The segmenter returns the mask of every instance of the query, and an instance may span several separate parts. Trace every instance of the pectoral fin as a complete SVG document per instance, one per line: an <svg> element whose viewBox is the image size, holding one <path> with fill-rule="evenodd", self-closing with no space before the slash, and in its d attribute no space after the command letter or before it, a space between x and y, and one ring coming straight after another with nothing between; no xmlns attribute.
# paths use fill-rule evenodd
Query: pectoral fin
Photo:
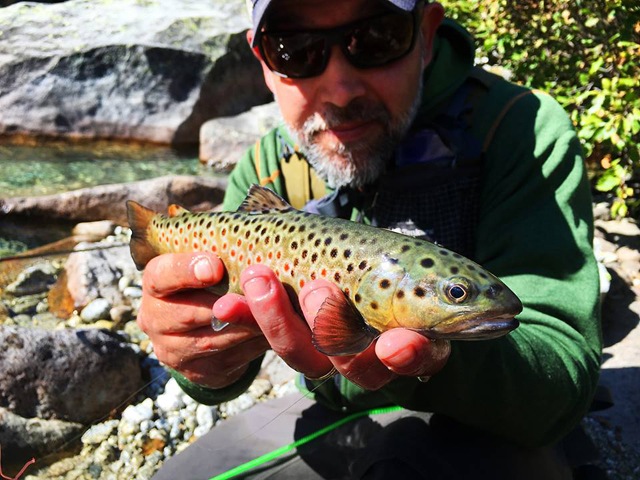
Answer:
<svg viewBox="0 0 640 480"><path fill-rule="evenodd" d="M360 313L347 296L343 294L340 298L328 297L323 303L317 314L312 331L312 342L316 349L322 353L331 356L356 354L366 349L380 333L368 325Z"/></svg>

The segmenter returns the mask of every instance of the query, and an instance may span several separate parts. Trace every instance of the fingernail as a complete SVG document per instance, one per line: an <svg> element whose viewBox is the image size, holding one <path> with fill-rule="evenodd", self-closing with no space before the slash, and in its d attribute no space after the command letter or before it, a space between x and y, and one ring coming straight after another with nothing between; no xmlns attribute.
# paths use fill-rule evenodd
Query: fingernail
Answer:
<svg viewBox="0 0 640 480"><path fill-rule="evenodd" d="M211 325L212 329L216 332L222 331L223 329L229 325L229 322L224 322L214 316L212 316L211 321Z"/></svg>
<svg viewBox="0 0 640 480"><path fill-rule="evenodd" d="M271 285L269 280L261 276L257 276L250 279L243 284L243 290L246 296L251 297L255 300L259 300L265 297L270 294L271 290Z"/></svg>
<svg viewBox="0 0 640 480"><path fill-rule="evenodd" d="M213 268L210 261L206 258L198 258L193 266L193 271L195 276L197 280L204 283L208 283L212 281L214 275Z"/></svg>
<svg viewBox="0 0 640 480"><path fill-rule="evenodd" d="M307 293L307 294L302 301L302 306L304 310L305 315L315 316L326 299L330 295L330 290L324 287L320 287Z"/></svg>

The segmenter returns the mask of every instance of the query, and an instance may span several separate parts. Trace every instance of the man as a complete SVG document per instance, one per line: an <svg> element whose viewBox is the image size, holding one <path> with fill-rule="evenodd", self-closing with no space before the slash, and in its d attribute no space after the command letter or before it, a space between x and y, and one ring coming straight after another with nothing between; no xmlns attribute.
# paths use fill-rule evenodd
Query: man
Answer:
<svg viewBox="0 0 640 480"><path fill-rule="evenodd" d="M592 221L590 197L578 141L567 117L554 101L473 70L473 44L461 28L445 19L442 5L411 0L253 0L253 28L247 36L287 125L268 134L244 156L231 176L224 207L235 210L251 183L271 187L301 209L346 217L427 237L470 257L500 277L524 302L519 328L504 338L481 342L438 343L410 330L396 329L383 333L371 347L354 356L326 357L312 346L309 326L325 298L341 294L334 284L320 279L309 283L300 291L298 311L272 271L260 264L246 269L240 278L245 296L229 294L218 298L204 289L222 280L225 268L213 253L163 255L149 262L144 273L144 294L138 322L151 338L158 358L168 366L187 394L212 405L239 396L256 376L264 351L272 349L304 377L300 384L310 397L281 405L262 423L236 417L217 428L166 465L157 478L208 478L321 429L351 413L394 404L409 409L379 417L365 415L250 471L258 478L471 478L571 478L570 463L555 444L573 428L588 409L597 382L601 347L598 314L598 276L591 250ZM273 431L281 435L269 450L262 445ZM253 411L268 417L269 402Z"/></svg>

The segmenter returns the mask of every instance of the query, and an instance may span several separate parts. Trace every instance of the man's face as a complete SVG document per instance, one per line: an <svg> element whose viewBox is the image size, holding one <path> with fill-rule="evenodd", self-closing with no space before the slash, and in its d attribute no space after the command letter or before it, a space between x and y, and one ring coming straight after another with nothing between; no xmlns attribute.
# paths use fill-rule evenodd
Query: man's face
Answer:
<svg viewBox="0 0 640 480"><path fill-rule="evenodd" d="M375 180L383 172L397 145L408 129L416 113L420 100L422 74L431 59L433 35L442 18L442 8L437 4L431 4L421 13L415 45L408 55L381 67L361 69L351 65L337 45L332 45L326 70L317 76L301 79L284 78L274 73L262 62L266 83L274 94L289 129L313 166L335 188L347 185L359 187ZM266 28L273 30L325 29L340 26L388 11L389 6L369 0L279 0L269 8Z"/></svg>

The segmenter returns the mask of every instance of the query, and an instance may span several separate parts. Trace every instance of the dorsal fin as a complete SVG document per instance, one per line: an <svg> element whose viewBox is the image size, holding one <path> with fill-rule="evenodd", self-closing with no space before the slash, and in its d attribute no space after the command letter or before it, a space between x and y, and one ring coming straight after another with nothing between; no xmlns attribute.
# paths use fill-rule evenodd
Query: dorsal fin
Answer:
<svg viewBox="0 0 640 480"><path fill-rule="evenodd" d="M170 204L167 209L168 215L169 217L173 217L186 213L191 213L187 209L179 205L175 204Z"/></svg>
<svg viewBox="0 0 640 480"><path fill-rule="evenodd" d="M281 197L270 189L255 184L250 187L248 194L245 199L238 209L238 211L249 213L262 213L285 212L294 210L294 208L290 205Z"/></svg>

